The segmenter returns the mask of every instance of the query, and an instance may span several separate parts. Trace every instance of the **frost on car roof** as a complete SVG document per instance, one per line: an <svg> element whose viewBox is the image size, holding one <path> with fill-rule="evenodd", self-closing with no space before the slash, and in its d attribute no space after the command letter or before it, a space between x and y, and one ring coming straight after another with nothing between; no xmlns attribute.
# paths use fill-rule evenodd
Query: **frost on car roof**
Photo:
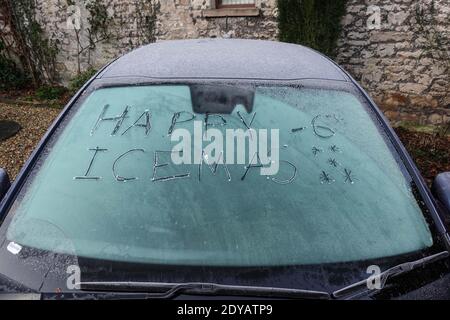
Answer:
<svg viewBox="0 0 450 320"><path fill-rule="evenodd" d="M110 65L100 76L101 78L120 77L182 78L259 79L278 79L282 80L301 79L324 79L346 81L347 79L342 71L329 60L310 49L299 45L270 41L234 39L201 39L191 40L164 41L144 46L125 55Z"/></svg>

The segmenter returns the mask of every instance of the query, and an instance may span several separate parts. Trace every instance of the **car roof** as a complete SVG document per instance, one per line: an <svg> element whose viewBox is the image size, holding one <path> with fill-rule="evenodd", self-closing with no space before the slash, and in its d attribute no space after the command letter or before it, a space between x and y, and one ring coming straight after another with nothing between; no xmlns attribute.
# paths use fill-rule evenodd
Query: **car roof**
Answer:
<svg viewBox="0 0 450 320"><path fill-rule="evenodd" d="M344 73L329 59L313 50L303 46L273 41L234 39L198 39L194 40L175 40L158 42L141 47L121 57L108 66L98 77L103 78L128 77L142 77L168 79L253 79L270 80L323 79L343 81L349 81Z"/></svg>

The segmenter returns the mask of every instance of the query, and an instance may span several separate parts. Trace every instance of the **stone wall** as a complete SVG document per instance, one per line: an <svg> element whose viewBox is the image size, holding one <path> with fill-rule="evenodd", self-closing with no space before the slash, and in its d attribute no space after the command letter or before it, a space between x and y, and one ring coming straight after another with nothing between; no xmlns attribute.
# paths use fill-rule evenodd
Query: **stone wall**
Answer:
<svg viewBox="0 0 450 320"><path fill-rule="evenodd" d="M375 1L349 0L346 15L343 19L343 30L341 38L338 43L339 49L337 61L358 80L377 102L391 121L408 121L425 124L430 123L436 124L450 121L450 71L449 67L450 33L450 2L446 0L435 0L436 18L435 28L443 42L440 46L443 50L438 52L427 50L430 44L426 39L427 33L419 31L419 24L416 18L416 6L420 4L426 8L424 18L429 22L432 18L429 9L431 4L430 0L381 0ZM426 30L433 30L433 26L429 23ZM380 19L374 23L372 17L377 19L378 12Z"/></svg>
<svg viewBox="0 0 450 320"><path fill-rule="evenodd" d="M157 39L181 39L205 37L223 37L246 38L272 40L277 39L276 6L276 0L256 0L255 5L259 12L259 16L227 17L208 17L208 9L214 9L214 0L180 0L170 1L161 1L161 7L160 11L157 35ZM232 16L233 12L223 13L223 15L228 14Z"/></svg>
<svg viewBox="0 0 450 320"><path fill-rule="evenodd" d="M3 14L0 10L0 29L2 32L2 37L3 45L11 49L5 52L8 58L13 60L15 62L20 66L20 60L18 56L18 52L13 33L11 30L10 25L10 20L12 19L8 19L8 17L3 16Z"/></svg>
<svg viewBox="0 0 450 320"><path fill-rule="evenodd" d="M92 36L89 32L90 25L88 20L91 16L85 6L86 0L75 0L72 5L68 0L38 0L38 18L50 38L59 42L58 45L57 68L61 83L65 84L78 73L86 70L91 67L99 68L113 59L135 48L154 40L156 30L148 31L141 27L143 20L152 18L152 8L149 1L135 0L116 0L102 1L107 7L107 14L110 20L108 24L107 39L101 35Z"/></svg>
<svg viewBox="0 0 450 320"><path fill-rule="evenodd" d="M208 16L208 11L213 11L215 4L215 0L103 0L108 7L108 14L111 18L111 22L108 28L112 36L110 40L96 43L94 48L90 50L88 44L89 14L85 6L85 0L75 1L75 5L69 5L67 0L38 0L38 7L39 19L50 38L59 40L59 51L57 67L62 83L66 83L76 72L85 70L90 66L98 68L114 58L148 42L161 40L218 37L269 39L275 40L277 36L276 9L276 0L256 0L257 17L250 13L248 16L227 16L212 17ZM140 27L140 20L151 19L149 8L150 3L155 4L156 24L150 39ZM224 15L233 15L233 12L225 12Z"/></svg>
<svg viewBox="0 0 450 320"><path fill-rule="evenodd" d="M428 6L431 0L348 0L347 14L342 19L343 30L338 45L337 61L347 70L369 91L391 120L425 123L439 123L450 121L450 76L448 59L442 59L442 55L426 51L427 42L417 28L414 9L417 4ZM276 0L256 0L256 9L246 11L242 16L234 10L226 11L215 9L215 0L100 0L107 6L110 19L107 30L111 35L109 41L98 41L92 49L88 47L89 14L85 7L86 0L76 0L71 7L66 0L37 0L39 20L50 38L58 41L59 52L57 60L57 69L64 84L79 71L85 70L90 66L98 68L114 58L148 42L161 40L212 37L231 37L276 40L278 31L276 19L277 13ZM436 28L447 42L442 45L448 56L450 33L450 3L446 0L436 0ZM143 27L143 22L155 18L155 27L151 30ZM81 30L73 22L78 19Z"/></svg>

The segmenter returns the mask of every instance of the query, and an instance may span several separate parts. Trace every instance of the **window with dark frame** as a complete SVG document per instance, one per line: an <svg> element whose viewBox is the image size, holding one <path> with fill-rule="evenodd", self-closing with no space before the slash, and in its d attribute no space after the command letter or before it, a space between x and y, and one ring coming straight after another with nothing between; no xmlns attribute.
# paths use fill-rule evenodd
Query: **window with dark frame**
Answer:
<svg viewBox="0 0 450 320"><path fill-rule="evenodd" d="M254 7L255 5L255 0L216 0L216 8L243 8Z"/></svg>

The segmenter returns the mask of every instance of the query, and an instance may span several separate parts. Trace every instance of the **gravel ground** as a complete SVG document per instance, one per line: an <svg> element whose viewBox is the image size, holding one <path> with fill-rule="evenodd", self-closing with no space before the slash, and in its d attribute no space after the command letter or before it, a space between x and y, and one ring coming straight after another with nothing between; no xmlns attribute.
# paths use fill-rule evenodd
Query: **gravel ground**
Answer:
<svg viewBox="0 0 450 320"><path fill-rule="evenodd" d="M27 105L22 106L14 105L9 105L0 103L0 120L12 120L18 122L22 128L16 135L4 141L0 141L0 167L6 169L12 180L14 179L33 150L54 119L59 114L60 110L52 108L35 107Z"/></svg>
<svg viewBox="0 0 450 320"><path fill-rule="evenodd" d="M450 135L440 136L436 134L413 131L405 128L396 128L397 133L417 165L423 176L430 186L437 174L444 172L450 171Z"/></svg>

